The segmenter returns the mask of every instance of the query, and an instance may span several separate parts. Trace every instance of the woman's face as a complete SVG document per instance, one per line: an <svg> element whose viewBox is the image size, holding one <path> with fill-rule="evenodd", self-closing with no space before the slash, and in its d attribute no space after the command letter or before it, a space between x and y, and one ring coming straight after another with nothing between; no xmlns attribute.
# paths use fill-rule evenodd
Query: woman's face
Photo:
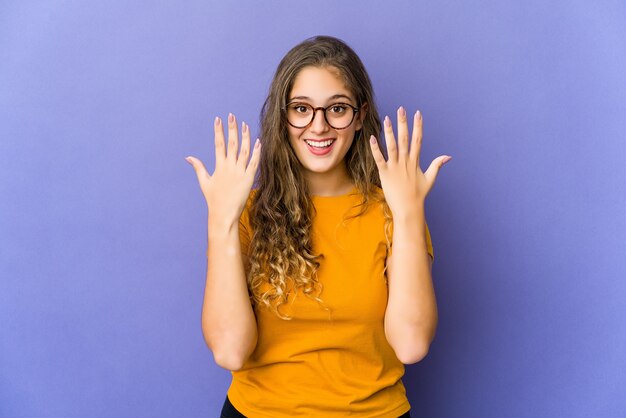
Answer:
<svg viewBox="0 0 626 418"><path fill-rule="evenodd" d="M305 171L305 176L309 179L315 178L319 179L328 176L333 177L337 181L342 181L341 176L347 176L344 158L352 143L356 131L362 128L362 117L361 112L357 112L352 122L345 129L335 129L327 123L322 110L317 110L311 123L303 128L297 128L288 124L289 141ZM296 77L287 102L308 105L314 108L319 107L325 107L342 103L357 107L356 99L349 89L345 85L336 68L332 67L318 67L308 66L299 71ZM332 117L341 117L340 113L346 109L340 106L329 109L329 119L333 125L338 126L337 121L333 122ZM302 106L294 110L298 113L306 113L306 107ZM306 116L302 116L305 121Z"/></svg>

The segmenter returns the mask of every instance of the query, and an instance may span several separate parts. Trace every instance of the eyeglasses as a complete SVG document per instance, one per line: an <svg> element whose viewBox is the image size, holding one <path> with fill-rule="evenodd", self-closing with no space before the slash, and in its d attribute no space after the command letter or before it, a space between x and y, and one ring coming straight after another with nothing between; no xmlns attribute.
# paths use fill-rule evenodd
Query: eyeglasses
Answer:
<svg viewBox="0 0 626 418"><path fill-rule="evenodd" d="M335 103L325 107L314 107L305 103L294 102L286 105L283 109L286 114L286 118L288 123L295 128L306 128L312 123L318 110L322 110L327 124L334 129L344 129L351 125L359 109L349 104L343 103Z"/></svg>

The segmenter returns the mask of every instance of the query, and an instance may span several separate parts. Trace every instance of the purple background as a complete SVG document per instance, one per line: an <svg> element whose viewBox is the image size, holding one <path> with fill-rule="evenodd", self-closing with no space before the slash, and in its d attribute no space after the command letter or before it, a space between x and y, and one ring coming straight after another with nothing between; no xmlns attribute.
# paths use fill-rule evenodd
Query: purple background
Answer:
<svg viewBox="0 0 626 418"><path fill-rule="evenodd" d="M57 2L4 0L0 12L0 417L217 417L231 376L216 365L201 336L200 315L206 268L206 207L186 155L201 156L212 171L212 119L232 111L258 134L258 113L281 55L298 42L317 33L344 38L361 56L373 80L381 113L393 115L399 104L424 113L423 169L438 154L452 154L426 204L435 249L434 275L440 314L438 333L426 360L408 367L405 382L415 417L623 417L626 412L626 7L623 1L581 1L259 2Z"/></svg>

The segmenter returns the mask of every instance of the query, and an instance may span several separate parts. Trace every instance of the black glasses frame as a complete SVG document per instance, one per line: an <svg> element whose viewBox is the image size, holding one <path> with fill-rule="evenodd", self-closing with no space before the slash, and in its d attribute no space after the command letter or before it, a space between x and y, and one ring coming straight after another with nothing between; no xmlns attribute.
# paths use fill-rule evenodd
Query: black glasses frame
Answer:
<svg viewBox="0 0 626 418"><path fill-rule="evenodd" d="M334 129L339 130L345 129L349 127L353 122L357 114L360 110L360 108L351 105L347 103L340 102L334 103L326 107L314 107L306 103L302 103L302 106L307 106L312 107L313 111L311 119L306 125L302 126L297 126L290 122L287 116L287 109L289 105L299 102L290 102L285 105L282 109L285 114L285 119L289 125L295 128L299 129L303 129L309 127L313 122L317 114L317 110L322 110L325 122ZM332 107L338 105L344 105L352 108L353 112L352 119L345 127L339 128L334 127L328 120L326 114L326 110Z"/></svg>

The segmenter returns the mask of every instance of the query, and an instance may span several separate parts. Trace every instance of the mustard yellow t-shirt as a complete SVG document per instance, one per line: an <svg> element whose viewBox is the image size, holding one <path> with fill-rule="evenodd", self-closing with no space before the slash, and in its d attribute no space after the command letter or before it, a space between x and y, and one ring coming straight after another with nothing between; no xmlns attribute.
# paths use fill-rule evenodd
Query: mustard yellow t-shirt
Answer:
<svg viewBox="0 0 626 418"><path fill-rule="evenodd" d="M316 211L312 227L313 253L324 255L317 276L323 287L320 297L332 312L324 311L318 303L300 293L292 294L280 311L290 316L292 320L283 320L263 306L254 306L258 329L258 341L254 351L240 370L232 372L232 382L227 395L236 409L249 418L314 417L358 417L396 418L410 409L402 380L404 366L398 359L385 337L383 322L388 296L383 270L387 252L384 228L385 220L380 203L373 203L363 215L343 222L345 213L360 203L360 194L354 189L351 193L341 196L312 198ZM246 252L251 236L247 208L241 217L240 228L242 251ZM428 252L433 255L430 233L425 229Z"/></svg>

